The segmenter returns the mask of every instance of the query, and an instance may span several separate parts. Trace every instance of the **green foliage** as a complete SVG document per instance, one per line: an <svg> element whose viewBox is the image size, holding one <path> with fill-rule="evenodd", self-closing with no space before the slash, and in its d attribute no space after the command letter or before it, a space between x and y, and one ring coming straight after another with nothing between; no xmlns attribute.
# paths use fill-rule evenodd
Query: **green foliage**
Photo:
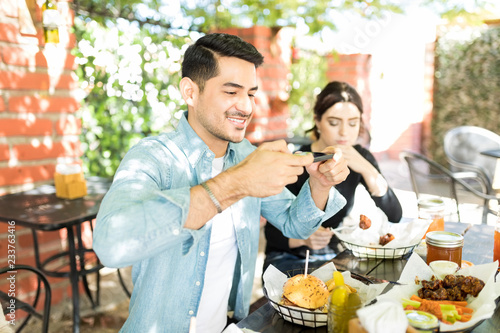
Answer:
<svg viewBox="0 0 500 333"><path fill-rule="evenodd" d="M444 153L441 147L444 135L451 128L463 125L470 125L482 127L500 134L500 105L498 101L498 93L500 89L500 27L494 28L485 28L451 29L438 39L436 50L436 57L437 67L435 73L434 111L431 131L433 135L429 150L433 154L435 159L445 163Z"/></svg>
<svg viewBox="0 0 500 333"><path fill-rule="evenodd" d="M313 117L313 109L317 94L318 94L328 82L325 75L327 68L327 61L325 56L312 52L301 52L299 59L291 65L291 72L290 87L291 85L290 97L288 101L290 110L290 115L289 130L295 135L301 137L309 134L305 133L312 128L314 124Z"/></svg>
<svg viewBox="0 0 500 333"><path fill-rule="evenodd" d="M180 117L183 101L177 88L180 77L180 62L183 51L181 47L187 42L187 38L174 36L163 33L154 33L145 29L138 29L127 24L119 28L104 28L93 21L84 22L78 19L75 23L77 37L79 41L78 48L74 51L80 65L76 72L80 79L81 90L84 95L80 111L82 120L82 131L81 140L84 152L83 161L86 174L108 177L113 175L121 160L130 147L143 137L172 129Z"/></svg>
<svg viewBox="0 0 500 333"><path fill-rule="evenodd" d="M359 0L326 1L322 0L289 0L285 1L277 0L214 0L202 0L195 3L188 1L181 1L184 15L191 18L193 25L197 30L207 32L217 28L238 27L247 27L255 25L273 27L295 26L301 22L308 27L310 34L315 34L326 28L335 29L335 22L331 20L333 12L354 12L362 16L369 17L379 16L384 11L402 12L397 2L373 0L369 1Z"/></svg>
<svg viewBox="0 0 500 333"><path fill-rule="evenodd" d="M312 0L198 0L181 0L177 3L166 0L74 0L74 7L76 12L75 27L78 47L74 52L80 65L76 71L81 87L82 106L81 110L82 126L81 140L84 151L83 159L85 171L88 175L112 176L122 158L131 146L143 137L172 129L177 123L184 104L177 87L180 79L180 62L186 43L211 30L229 27L249 27L255 25L271 27L306 26L309 34L319 36L323 28L335 29L334 14L342 11L367 17L380 16L384 11L401 12L400 1L372 0L344 0L334 1ZM311 52L300 57L292 66L290 100L291 117L288 129L296 135L303 136L304 131L312 127L312 108L316 95L326 83L324 75L326 64L323 56ZM441 6L444 13L460 13L466 5L452 3L453 10L449 10L448 0L427 0ZM439 61L456 63L444 57ZM481 8L479 1L474 0L475 7ZM477 72L482 67L476 62ZM478 92L477 98L482 98Z"/></svg>

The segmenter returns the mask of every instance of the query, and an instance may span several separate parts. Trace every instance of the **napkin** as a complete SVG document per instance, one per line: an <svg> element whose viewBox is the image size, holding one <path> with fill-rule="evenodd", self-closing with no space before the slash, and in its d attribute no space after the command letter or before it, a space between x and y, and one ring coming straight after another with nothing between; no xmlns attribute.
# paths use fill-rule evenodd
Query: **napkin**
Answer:
<svg viewBox="0 0 500 333"><path fill-rule="evenodd" d="M468 299L468 306L474 310L471 321L466 322L457 322L452 325L440 323L440 332L464 330L483 320L492 317L496 307L495 299L500 296L500 278L496 283L494 278L497 268L497 263L493 262L488 264L476 265L459 270L456 274L467 276L473 276L479 278L485 282L485 286L479 295L475 298L471 296ZM394 300L400 302L402 298L410 298L412 294L416 294L421 285L416 285L414 281L417 276L421 280L429 280L433 274L432 270L418 254L413 253L410 257L398 281L407 284L395 286L386 293L377 297L377 301L388 300Z"/></svg>
<svg viewBox="0 0 500 333"><path fill-rule="evenodd" d="M364 329L369 333L398 333L405 332L408 326L408 321L405 312L402 307L400 302L393 300L383 300L372 305L364 307L358 310L357 311L357 315Z"/></svg>

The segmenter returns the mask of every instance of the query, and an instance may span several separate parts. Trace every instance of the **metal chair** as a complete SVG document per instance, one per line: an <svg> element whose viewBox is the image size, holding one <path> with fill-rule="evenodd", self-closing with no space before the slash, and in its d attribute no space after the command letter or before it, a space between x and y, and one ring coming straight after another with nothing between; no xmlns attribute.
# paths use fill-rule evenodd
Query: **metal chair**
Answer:
<svg viewBox="0 0 500 333"><path fill-rule="evenodd" d="M480 179L486 190L486 193L493 195L495 192L492 187L493 177L496 163L496 159L481 154L482 151L496 149L500 149L500 136L484 128L473 126L460 126L447 131L444 138L444 151L452 172L459 171L474 172L475 178Z"/></svg>
<svg viewBox="0 0 500 333"><path fill-rule="evenodd" d="M42 333L48 333L50 311L51 307L51 287L45 275L39 270L37 268L25 265L15 265L10 267L5 267L0 269L0 275L5 274L14 275L14 279L21 270L29 271L36 274L38 283L36 293L32 302L28 303L18 298L20 295L10 292L6 293L0 290L0 299L6 315L11 312L11 304L15 304L15 310L23 310L28 314L27 316L20 325L16 325L16 332L21 332L32 316L42 320ZM42 314L35 309L39 300L42 288L42 284L45 291L44 305Z"/></svg>
<svg viewBox="0 0 500 333"><path fill-rule="evenodd" d="M456 204L456 211L460 222L459 199L457 189L462 189L485 201L483 204L482 223L487 224L487 217L488 213L497 215L497 212L490 208L489 202L494 199L500 206L500 198L494 195L482 192L478 190L467 182L460 178L455 177L453 172L434 161L418 153L407 151L400 152L400 157L405 160L408 166L413 189L418 199L424 193L448 197L454 200Z"/></svg>

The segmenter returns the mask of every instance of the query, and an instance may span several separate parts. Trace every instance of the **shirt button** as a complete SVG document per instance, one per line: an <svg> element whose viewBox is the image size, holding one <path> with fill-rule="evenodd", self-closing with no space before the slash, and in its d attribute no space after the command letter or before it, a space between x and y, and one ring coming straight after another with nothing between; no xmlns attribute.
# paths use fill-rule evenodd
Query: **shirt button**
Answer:
<svg viewBox="0 0 500 333"><path fill-rule="evenodd" d="M172 233L175 235L179 235L179 230L178 229L174 229Z"/></svg>
<svg viewBox="0 0 500 333"><path fill-rule="evenodd" d="M200 251L200 256L204 256L205 254L206 253L202 251L201 253Z"/></svg>
<svg viewBox="0 0 500 333"><path fill-rule="evenodd" d="M207 157L210 157L211 155L208 151L206 154Z"/></svg>
<svg viewBox="0 0 500 333"><path fill-rule="evenodd" d="M201 282L200 284L200 281L196 281L196 286L200 286Z"/></svg>
<svg viewBox="0 0 500 333"><path fill-rule="evenodd" d="M189 315L193 315L194 313L194 311L190 310L189 313Z"/></svg>

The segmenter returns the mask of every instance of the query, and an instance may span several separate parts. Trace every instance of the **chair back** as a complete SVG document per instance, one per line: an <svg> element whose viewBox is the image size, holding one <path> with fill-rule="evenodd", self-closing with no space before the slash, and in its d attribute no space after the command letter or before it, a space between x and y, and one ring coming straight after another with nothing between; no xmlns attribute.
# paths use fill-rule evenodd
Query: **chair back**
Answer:
<svg viewBox="0 0 500 333"><path fill-rule="evenodd" d="M500 149L500 136L484 128L473 126L460 126L447 131L444 138L444 151L447 159L450 165L451 170L456 171L473 171L478 173L483 179L487 185L490 194L491 192L491 186L496 163L494 158L481 154L482 151L496 149Z"/></svg>
<svg viewBox="0 0 500 333"><path fill-rule="evenodd" d="M407 151L402 151L399 156L406 161L409 168L412 186L418 198L423 193L448 197L454 200L456 204L456 208L459 221L460 221L459 200L457 193L457 189L461 189L475 197L482 200L483 206L482 223L487 223L487 215L492 214L497 215L500 204L500 197L480 191L464 180L459 178L455 177L453 172L440 164L418 153ZM492 200L497 206L497 210L493 210L489 205ZM462 201L469 202L469 201L462 198Z"/></svg>
<svg viewBox="0 0 500 333"><path fill-rule="evenodd" d="M413 190L416 194L417 200L426 195L433 195L441 197L451 198L454 202L458 219L460 222L460 215L458 205L458 199L453 177L450 172L439 164L420 154L408 151L404 151L400 153L400 157L404 159L408 166Z"/></svg>
<svg viewBox="0 0 500 333"><path fill-rule="evenodd" d="M21 310L26 311L27 315L21 324L16 324L16 333L21 332L25 327L30 319L30 318L35 317L42 321L40 333L49 333L49 324L52 294L50 285L45 275L38 269L34 267L25 265L15 265L13 266L0 268L0 275L5 274L9 275L13 271L17 272L28 271L35 274L37 278L37 288L36 293L30 301L17 298L18 295L13 295L0 290L0 299L2 306L6 305L15 304L16 310ZM37 305L41 294L43 289L45 294L43 308L43 313L37 312ZM6 309L9 310L7 307L4 311L7 315Z"/></svg>

